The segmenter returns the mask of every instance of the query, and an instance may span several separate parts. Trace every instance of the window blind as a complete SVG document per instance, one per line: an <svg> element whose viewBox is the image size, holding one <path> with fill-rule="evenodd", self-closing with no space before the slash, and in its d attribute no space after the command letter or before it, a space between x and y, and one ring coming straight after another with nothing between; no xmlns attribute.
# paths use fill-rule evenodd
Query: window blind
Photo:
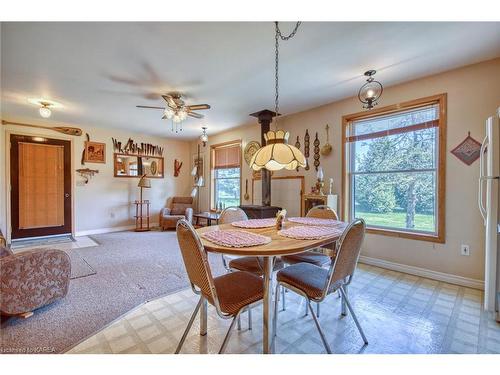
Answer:
<svg viewBox="0 0 500 375"><path fill-rule="evenodd" d="M398 112L393 114L381 115L369 118L354 121L350 123L347 129L348 133L346 137L346 142L354 142L382 137L425 129L439 126L439 106L436 104L432 104L402 112Z"/></svg>
<svg viewBox="0 0 500 375"><path fill-rule="evenodd" d="M215 148L214 153L214 169L218 169L233 168L240 167L241 149L239 144L232 145Z"/></svg>

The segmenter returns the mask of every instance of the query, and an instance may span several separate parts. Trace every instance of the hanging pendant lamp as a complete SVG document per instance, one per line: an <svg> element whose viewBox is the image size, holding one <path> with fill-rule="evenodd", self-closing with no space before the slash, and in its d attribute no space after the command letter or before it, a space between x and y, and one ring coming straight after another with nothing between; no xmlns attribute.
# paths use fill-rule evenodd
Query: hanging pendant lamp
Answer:
<svg viewBox="0 0 500 375"><path fill-rule="evenodd" d="M288 144L289 132L282 130L268 131L264 136L267 145L257 150L250 160L250 168L256 171L263 169L274 171L283 169L292 170L297 168L306 166L306 160L302 152L295 147ZM279 108L279 77L278 73L279 63L279 39L283 40L287 40L293 37L296 33L301 22L298 21L293 31L287 36L283 36L279 28L278 22L275 22L275 110L276 116L273 120L276 128L277 128Z"/></svg>
<svg viewBox="0 0 500 375"><path fill-rule="evenodd" d="M358 98L363 105L363 108L369 110L376 106L383 92L383 86L380 82L375 80L373 76L376 74L376 70L369 70L363 74L367 77L366 83L359 89Z"/></svg>
<svg viewBox="0 0 500 375"><path fill-rule="evenodd" d="M296 169L299 166L305 167L306 164L304 155L295 147L288 144L289 133L282 130L275 131L270 131L265 134L266 146L259 149L252 157L250 164L251 168L257 171L263 168L271 171L275 171L283 169L292 170Z"/></svg>

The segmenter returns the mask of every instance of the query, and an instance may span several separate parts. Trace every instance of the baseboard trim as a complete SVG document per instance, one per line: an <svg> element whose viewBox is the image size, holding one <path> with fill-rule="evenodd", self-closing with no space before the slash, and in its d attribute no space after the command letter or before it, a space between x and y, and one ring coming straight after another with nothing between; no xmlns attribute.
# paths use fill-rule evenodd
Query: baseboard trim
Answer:
<svg viewBox="0 0 500 375"><path fill-rule="evenodd" d="M115 232L126 231L130 230L135 229L135 225L126 225L128 226L123 226L104 228L94 229L90 230L78 231L75 234L75 236L84 236L98 234L110 233ZM154 227L160 225L157 223L152 223L151 222L150 227Z"/></svg>
<svg viewBox="0 0 500 375"><path fill-rule="evenodd" d="M362 263L409 274L436 280L466 287L477 289L484 290L484 281L441 272L426 269L397 263L380 259L364 256L360 256L359 261Z"/></svg>

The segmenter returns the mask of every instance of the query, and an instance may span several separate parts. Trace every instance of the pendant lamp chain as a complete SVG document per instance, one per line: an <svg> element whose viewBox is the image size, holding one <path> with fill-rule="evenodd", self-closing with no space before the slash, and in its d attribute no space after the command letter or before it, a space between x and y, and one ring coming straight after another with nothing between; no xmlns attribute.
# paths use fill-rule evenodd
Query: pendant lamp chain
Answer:
<svg viewBox="0 0 500 375"><path fill-rule="evenodd" d="M279 40L288 40L294 37L301 23L300 21L296 23L296 25L290 34L286 36L282 34L277 21L275 21L275 111L276 115L274 118L274 123L275 129L277 129L279 105Z"/></svg>

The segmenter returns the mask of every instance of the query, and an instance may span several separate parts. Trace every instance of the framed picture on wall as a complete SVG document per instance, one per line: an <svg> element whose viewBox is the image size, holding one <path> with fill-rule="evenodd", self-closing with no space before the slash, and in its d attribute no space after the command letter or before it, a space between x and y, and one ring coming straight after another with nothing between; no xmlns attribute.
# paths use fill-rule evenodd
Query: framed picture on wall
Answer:
<svg viewBox="0 0 500 375"><path fill-rule="evenodd" d="M193 176L193 185L195 185L197 181L197 176L203 177L202 184L201 186L205 186L205 180L206 182L205 173L205 155L204 153L200 153L198 159L198 154L194 154L192 158L192 171L195 167L197 168L197 172L196 176Z"/></svg>
<svg viewBox="0 0 500 375"><path fill-rule="evenodd" d="M94 163L105 163L106 145L105 143L94 142L90 141L86 141L84 145L85 148L84 159L85 162Z"/></svg>

